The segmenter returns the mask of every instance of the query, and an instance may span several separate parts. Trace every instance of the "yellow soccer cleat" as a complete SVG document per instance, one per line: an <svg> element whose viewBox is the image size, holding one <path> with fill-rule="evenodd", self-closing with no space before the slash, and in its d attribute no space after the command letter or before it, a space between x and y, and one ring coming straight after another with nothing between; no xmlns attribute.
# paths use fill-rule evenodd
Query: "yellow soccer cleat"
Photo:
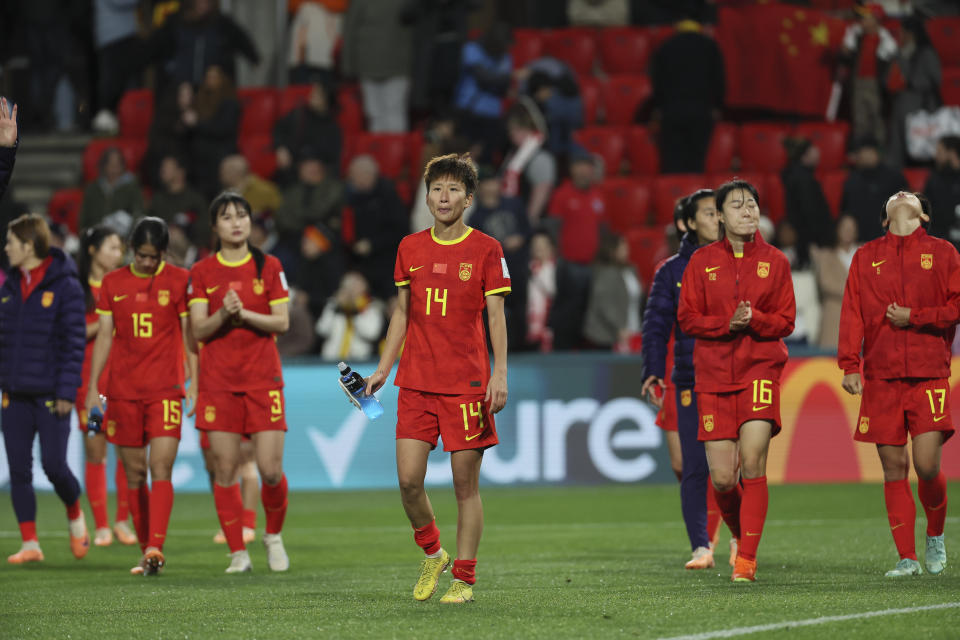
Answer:
<svg viewBox="0 0 960 640"><path fill-rule="evenodd" d="M756 581L756 576L757 564L755 560L749 560L737 555L734 569L732 575L732 582L749 582L751 583Z"/></svg>
<svg viewBox="0 0 960 640"><path fill-rule="evenodd" d="M452 604L460 604L473 601L473 595L472 586L460 580L455 579L448 590L441 599L439 603Z"/></svg>
<svg viewBox="0 0 960 640"><path fill-rule="evenodd" d="M450 556L445 550L441 549L440 556L435 558L425 557L421 564L418 578L413 591L414 598L419 601L424 601L429 599L436 592L441 574L444 573L450 564Z"/></svg>

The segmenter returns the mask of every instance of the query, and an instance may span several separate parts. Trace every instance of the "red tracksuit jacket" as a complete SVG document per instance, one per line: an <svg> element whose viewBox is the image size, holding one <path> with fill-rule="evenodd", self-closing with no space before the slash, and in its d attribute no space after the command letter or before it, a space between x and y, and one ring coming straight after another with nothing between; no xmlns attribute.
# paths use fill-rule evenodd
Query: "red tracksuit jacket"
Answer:
<svg viewBox="0 0 960 640"><path fill-rule="evenodd" d="M889 234L867 243L855 253L847 279L842 306L838 348L838 364L845 374L860 373L862 348L863 372L866 378L883 379L914 378L946 378L950 376L951 347L956 325L960 319L960 257L950 242L928 235L922 227L907 237ZM885 316L888 305L894 302L910 309L909 325L904 328L895 327Z"/></svg>
<svg viewBox="0 0 960 640"><path fill-rule="evenodd" d="M794 328L796 309L789 263L783 253L764 241L757 232L753 242L745 243L742 258L735 258L731 244L726 238L702 248L694 253L683 275L678 313L678 321L683 331L696 337L694 364L696 375L696 391L715 393L739 390L747 387L756 379L779 380L789 353L782 339L791 334ZM740 301L749 301L753 310L750 325L744 330L731 334L729 323Z"/></svg>

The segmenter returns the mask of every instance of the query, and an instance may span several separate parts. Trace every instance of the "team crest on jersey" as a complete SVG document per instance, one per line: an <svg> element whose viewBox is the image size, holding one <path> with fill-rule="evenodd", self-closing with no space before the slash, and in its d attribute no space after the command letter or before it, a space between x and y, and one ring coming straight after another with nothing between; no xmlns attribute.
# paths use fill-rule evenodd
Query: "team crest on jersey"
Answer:
<svg viewBox="0 0 960 640"><path fill-rule="evenodd" d="M5 409L9 407L10 402L8 394L5 391L2 395L2 405L0 405L1 407Z"/></svg>
<svg viewBox="0 0 960 640"><path fill-rule="evenodd" d="M459 278L465 282L471 279L472 271L472 263L460 263L459 268Z"/></svg>
<svg viewBox="0 0 960 640"><path fill-rule="evenodd" d="M255 295L262 295L264 292L265 286L264 288L264 283L262 279L253 279L253 291Z"/></svg>
<svg viewBox="0 0 960 640"><path fill-rule="evenodd" d="M170 290L159 290L158 295L158 302L160 306L167 306L170 301Z"/></svg>
<svg viewBox="0 0 960 640"><path fill-rule="evenodd" d="M54 292L50 291L45 291L42 296L41 300L41 304L44 308L48 308L53 304L54 298Z"/></svg>
<svg viewBox="0 0 960 640"><path fill-rule="evenodd" d="M107 437L113 437L116 433L116 421L112 420L107 421Z"/></svg>
<svg viewBox="0 0 960 640"><path fill-rule="evenodd" d="M768 278L770 271L770 263L768 262L759 261L757 265L757 275L761 278Z"/></svg>
<svg viewBox="0 0 960 640"><path fill-rule="evenodd" d="M933 263L933 254L921 254L920 261L921 267L926 270L932 269Z"/></svg>
<svg viewBox="0 0 960 640"><path fill-rule="evenodd" d="M212 405L205 406L204 414L204 418L206 422L210 423L215 422L216 418L216 407Z"/></svg>
<svg viewBox="0 0 960 640"><path fill-rule="evenodd" d="M691 390L687 389L681 391L681 404L683 407L687 407L691 405L692 401L692 394Z"/></svg>
<svg viewBox="0 0 960 640"><path fill-rule="evenodd" d="M704 431L708 432L712 432L714 428L714 416L711 414L703 416L703 425Z"/></svg>
<svg viewBox="0 0 960 640"><path fill-rule="evenodd" d="M863 416L860 420L859 424L858 429L861 434L866 434L869 429L869 417Z"/></svg>

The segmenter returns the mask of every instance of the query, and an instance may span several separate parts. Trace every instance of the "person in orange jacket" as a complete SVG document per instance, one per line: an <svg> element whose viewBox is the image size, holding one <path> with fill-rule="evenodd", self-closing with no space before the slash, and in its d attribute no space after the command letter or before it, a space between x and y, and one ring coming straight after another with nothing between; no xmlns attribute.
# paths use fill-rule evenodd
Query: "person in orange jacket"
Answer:
<svg viewBox="0 0 960 640"><path fill-rule="evenodd" d="M950 242L928 235L923 227L931 218L930 204L922 195L900 191L886 201L880 218L887 234L864 245L855 253L846 284L841 313L837 363L844 373L842 388L849 393L863 396L854 440L876 444L884 475L884 496L890 527L900 558L895 568L886 573L887 578L922 574L915 550L914 530L916 509L908 478L911 457L906 448L908 433L912 440L914 465L918 478L918 494L927 516L926 567L931 574L940 574L947 564L943 535L947 502L945 477L940 468L942 444L954 434L950 405L951 346L960 316L960 256Z"/></svg>
<svg viewBox="0 0 960 640"><path fill-rule="evenodd" d="M757 189L746 181L735 179L718 187L715 195L725 237L694 252L684 273L677 318L683 331L695 337L694 364L700 421L698 438L704 442L714 493L724 520L740 543L732 576L734 582L754 582L756 578L756 555L768 507L766 460L770 439L780 431L780 377L788 355L783 339L793 331L796 314L789 260L777 249L765 242L759 234L759 199Z"/></svg>

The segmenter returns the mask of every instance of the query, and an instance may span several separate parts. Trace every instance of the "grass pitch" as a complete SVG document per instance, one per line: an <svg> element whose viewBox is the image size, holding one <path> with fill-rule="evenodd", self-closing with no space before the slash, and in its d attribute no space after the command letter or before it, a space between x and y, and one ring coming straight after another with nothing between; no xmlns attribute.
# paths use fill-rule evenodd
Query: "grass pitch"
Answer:
<svg viewBox="0 0 960 640"><path fill-rule="evenodd" d="M413 601L411 591L421 557L394 491L292 494L284 536L292 566L287 574L270 574L260 540L251 545L254 573L225 576L226 549L210 542L217 524L211 495L177 495L166 550L168 565L158 578L132 577L127 571L140 558L135 547L93 548L81 562L69 554L62 506L52 494L39 495L38 525L46 562L28 566L0 565L0 638L623 638L665 638L740 629L747 627L838 616L859 616L793 628L774 627L746 637L833 638L957 638L960 634L960 608L951 607L864 618L862 613L960 602L958 518L948 518L947 545L950 564L943 575L891 580L882 576L898 559L886 523L881 487L874 485L772 486L768 519L760 549L757 584L732 584L726 558L728 532L722 530L717 569L705 572L684 571L683 564L689 557L676 486L484 489L487 526L480 552L475 602L461 607L438 604L451 578L444 574L438 594L425 604ZM451 490L430 490L445 547L454 554L456 506ZM19 537L8 499L0 499L0 550L4 557L19 548ZM922 562L925 521L918 503L917 542ZM952 483L950 492L957 497L960 484Z"/></svg>

